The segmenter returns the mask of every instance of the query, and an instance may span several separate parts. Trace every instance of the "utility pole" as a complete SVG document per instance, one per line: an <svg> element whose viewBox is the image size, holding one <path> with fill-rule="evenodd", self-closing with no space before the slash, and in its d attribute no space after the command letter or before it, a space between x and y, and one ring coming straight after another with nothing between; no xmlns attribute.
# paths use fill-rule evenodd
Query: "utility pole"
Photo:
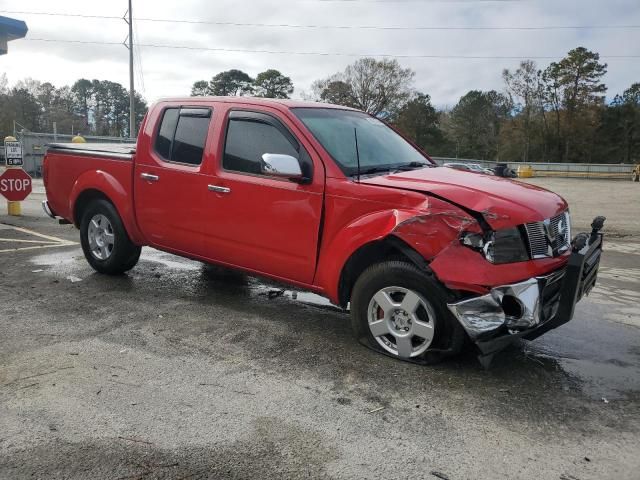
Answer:
<svg viewBox="0 0 640 480"><path fill-rule="evenodd" d="M130 117L130 125L129 138L136 138L135 106L134 75L133 28L132 0L128 0L128 19L129 33L128 38L129 60L129 71L130 97L129 101Z"/></svg>

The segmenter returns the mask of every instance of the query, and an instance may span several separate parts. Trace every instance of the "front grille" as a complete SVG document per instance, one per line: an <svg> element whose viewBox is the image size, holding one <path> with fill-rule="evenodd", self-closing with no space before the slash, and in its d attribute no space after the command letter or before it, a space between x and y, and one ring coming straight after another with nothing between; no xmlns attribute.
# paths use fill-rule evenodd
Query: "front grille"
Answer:
<svg viewBox="0 0 640 480"><path fill-rule="evenodd" d="M554 257L564 252L569 248L570 242L570 219L569 212L567 211L550 219L539 222L534 222L525 224L528 238L529 248L529 252L532 258Z"/></svg>

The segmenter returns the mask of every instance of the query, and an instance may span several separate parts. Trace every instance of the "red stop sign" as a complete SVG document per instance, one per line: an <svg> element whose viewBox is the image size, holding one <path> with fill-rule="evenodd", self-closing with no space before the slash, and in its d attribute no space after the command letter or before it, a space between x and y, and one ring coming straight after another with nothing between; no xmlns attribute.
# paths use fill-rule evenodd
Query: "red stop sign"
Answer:
<svg viewBox="0 0 640 480"><path fill-rule="evenodd" d="M0 192L8 201L20 201L25 200L32 190L32 179L25 171L20 168L13 168L11 169L7 169L0 177Z"/></svg>

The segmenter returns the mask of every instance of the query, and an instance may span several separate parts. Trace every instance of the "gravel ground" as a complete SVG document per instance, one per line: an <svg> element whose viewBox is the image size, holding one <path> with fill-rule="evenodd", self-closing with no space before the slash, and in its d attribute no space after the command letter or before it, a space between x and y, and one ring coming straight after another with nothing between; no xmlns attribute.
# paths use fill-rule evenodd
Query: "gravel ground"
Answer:
<svg viewBox="0 0 640 480"><path fill-rule="evenodd" d="M608 240L598 287L578 305L574 320L533 342L522 342L498 356L490 370L482 370L472 352L432 368L402 363L367 350L352 339L346 315L313 295L281 290L263 281L230 273L146 248L138 266L124 277L106 277L91 271L78 245L57 243L29 231L77 243L78 231L38 216L37 194L23 206L29 217L0 217L0 288L0 479L43 478L167 478L264 479L297 478L554 479L558 480L637 479L640 461L640 246L632 236ZM624 183L547 179L533 179L568 197L577 225L596 213L608 215L618 235L638 233L632 201L617 200ZM616 190L615 209L607 196L593 197Z"/></svg>
<svg viewBox="0 0 640 480"><path fill-rule="evenodd" d="M606 228L609 235L632 237L640 232L640 184L631 181L613 180L555 178L534 178L521 180L554 191L566 199L570 206L574 226L585 231L595 216L602 215L607 217Z"/></svg>

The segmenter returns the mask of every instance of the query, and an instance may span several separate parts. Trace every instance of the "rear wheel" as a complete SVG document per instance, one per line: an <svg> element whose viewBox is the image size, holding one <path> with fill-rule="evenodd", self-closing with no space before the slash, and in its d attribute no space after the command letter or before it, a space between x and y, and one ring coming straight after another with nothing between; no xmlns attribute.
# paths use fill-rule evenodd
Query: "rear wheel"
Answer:
<svg viewBox="0 0 640 480"><path fill-rule="evenodd" d="M137 264L142 248L132 243L114 206L106 200L100 199L92 202L84 211L80 226L81 245L86 259L91 266L98 272L112 275L121 274L131 269Z"/></svg>
<svg viewBox="0 0 640 480"><path fill-rule="evenodd" d="M458 353L464 342L464 331L446 307L446 291L429 275L412 264L402 261L388 261L370 267L362 273L354 286L351 301L352 326L355 336L360 342L373 349L396 358L426 364L438 362L448 355Z"/></svg>

